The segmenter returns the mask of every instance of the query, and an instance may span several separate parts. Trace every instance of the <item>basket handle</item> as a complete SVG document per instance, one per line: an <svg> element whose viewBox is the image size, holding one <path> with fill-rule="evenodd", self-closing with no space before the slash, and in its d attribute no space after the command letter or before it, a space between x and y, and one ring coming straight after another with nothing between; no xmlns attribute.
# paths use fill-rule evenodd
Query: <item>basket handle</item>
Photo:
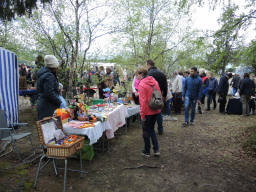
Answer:
<svg viewBox="0 0 256 192"><path fill-rule="evenodd" d="M81 143L80 141L76 147L77 151L80 147L81 149Z"/></svg>

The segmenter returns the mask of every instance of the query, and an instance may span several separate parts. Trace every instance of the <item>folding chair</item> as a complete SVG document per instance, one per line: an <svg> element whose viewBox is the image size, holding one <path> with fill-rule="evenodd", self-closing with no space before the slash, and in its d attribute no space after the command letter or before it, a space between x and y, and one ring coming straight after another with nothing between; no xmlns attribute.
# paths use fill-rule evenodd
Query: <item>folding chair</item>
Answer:
<svg viewBox="0 0 256 192"><path fill-rule="evenodd" d="M11 128L9 128L7 124L7 120L10 122L5 115L5 111L4 110L0 110L0 142L3 141L9 141L11 142L13 146L12 149L6 152L5 153L5 149L0 156L1 157L2 157L10 153L11 153L14 149L17 154L20 161L24 161L30 158L34 155L35 155L35 149L30 136L31 134L30 132L22 133L18 133L18 128L17 131L14 129L14 126L18 126L19 129L19 126L27 126L27 123L19 123L11 124ZM26 137L28 137L31 144L32 150L32 154L26 158L22 160L18 149L16 145L16 141L22 139Z"/></svg>

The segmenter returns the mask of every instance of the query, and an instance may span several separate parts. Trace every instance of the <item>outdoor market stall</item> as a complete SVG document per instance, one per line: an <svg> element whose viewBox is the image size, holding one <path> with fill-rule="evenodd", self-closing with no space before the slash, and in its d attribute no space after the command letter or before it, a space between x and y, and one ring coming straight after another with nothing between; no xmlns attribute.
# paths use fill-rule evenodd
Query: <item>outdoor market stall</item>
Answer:
<svg viewBox="0 0 256 192"><path fill-rule="evenodd" d="M2 109L6 112L7 118L11 121L7 123L18 123L18 119L19 105L18 103L19 99L19 85L18 64L17 57L14 53L0 47L0 109Z"/></svg>
<svg viewBox="0 0 256 192"><path fill-rule="evenodd" d="M98 116L103 116L101 115L107 116L107 120L103 121L104 122L98 121L92 124L95 125L91 127L79 128L80 125L87 122L85 121L74 121L68 122L63 125L64 129L64 130L67 134L86 135L90 140L90 145L94 144L95 143L102 137L103 133L103 132L107 131L106 132L107 139L110 139L114 137L114 133L118 128L122 126L126 123L125 118L138 114L140 109L138 105L121 105L108 107L104 107L101 105L102 106L94 107L95 108L89 110L90 113L95 115ZM101 110L100 112L98 111Z"/></svg>
<svg viewBox="0 0 256 192"><path fill-rule="evenodd" d="M96 126L84 128L73 127L71 123L78 122L79 124L79 121L72 121L64 124L63 126L65 133L70 134L81 135L85 135L89 138L90 142L89 144L91 145L97 142L102 136L104 131L111 130L111 125L110 127L109 121L106 121L102 122L98 121L93 124ZM80 121L80 123L85 123L82 121Z"/></svg>

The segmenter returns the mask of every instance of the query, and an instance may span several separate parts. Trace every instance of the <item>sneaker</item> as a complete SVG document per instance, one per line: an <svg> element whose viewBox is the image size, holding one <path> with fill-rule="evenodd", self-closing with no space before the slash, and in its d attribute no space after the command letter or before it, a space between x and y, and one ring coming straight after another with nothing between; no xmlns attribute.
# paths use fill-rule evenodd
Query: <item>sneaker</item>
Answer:
<svg viewBox="0 0 256 192"><path fill-rule="evenodd" d="M163 135L163 130L162 132L158 132L158 135Z"/></svg>
<svg viewBox="0 0 256 192"><path fill-rule="evenodd" d="M185 122L182 124L184 128L185 127L188 125L188 122Z"/></svg>
<svg viewBox="0 0 256 192"><path fill-rule="evenodd" d="M210 111L209 107L208 109L207 107L206 111Z"/></svg>
<svg viewBox="0 0 256 192"><path fill-rule="evenodd" d="M159 150L155 150L157 151L154 151L154 155L157 156L161 155L160 154Z"/></svg>
<svg viewBox="0 0 256 192"><path fill-rule="evenodd" d="M170 116L165 116L164 115L163 120L166 121L170 120Z"/></svg>
<svg viewBox="0 0 256 192"><path fill-rule="evenodd" d="M141 153L141 155L148 157L150 157L150 153L145 152L145 150L142 150Z"/></svg>
<svg viewBox="0 0 256 192"><path fill-rule="evenodd" d="M194 126L194 122L190 122L189 124L190 126Z"/></svg>

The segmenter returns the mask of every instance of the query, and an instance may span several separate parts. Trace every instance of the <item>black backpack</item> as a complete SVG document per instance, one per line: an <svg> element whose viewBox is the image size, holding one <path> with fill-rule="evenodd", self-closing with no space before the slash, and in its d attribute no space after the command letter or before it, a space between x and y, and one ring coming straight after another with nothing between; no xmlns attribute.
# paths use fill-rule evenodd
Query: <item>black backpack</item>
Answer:
<svg viewBox="0 0 256 192"><path fill-rule="evenodd" d="M155 90L154 86L152 86L153 90L153 92L149 103L149 107L154 110L162 109L164 106L164 102L163 102L161 93L156 89Z"/></svg>

